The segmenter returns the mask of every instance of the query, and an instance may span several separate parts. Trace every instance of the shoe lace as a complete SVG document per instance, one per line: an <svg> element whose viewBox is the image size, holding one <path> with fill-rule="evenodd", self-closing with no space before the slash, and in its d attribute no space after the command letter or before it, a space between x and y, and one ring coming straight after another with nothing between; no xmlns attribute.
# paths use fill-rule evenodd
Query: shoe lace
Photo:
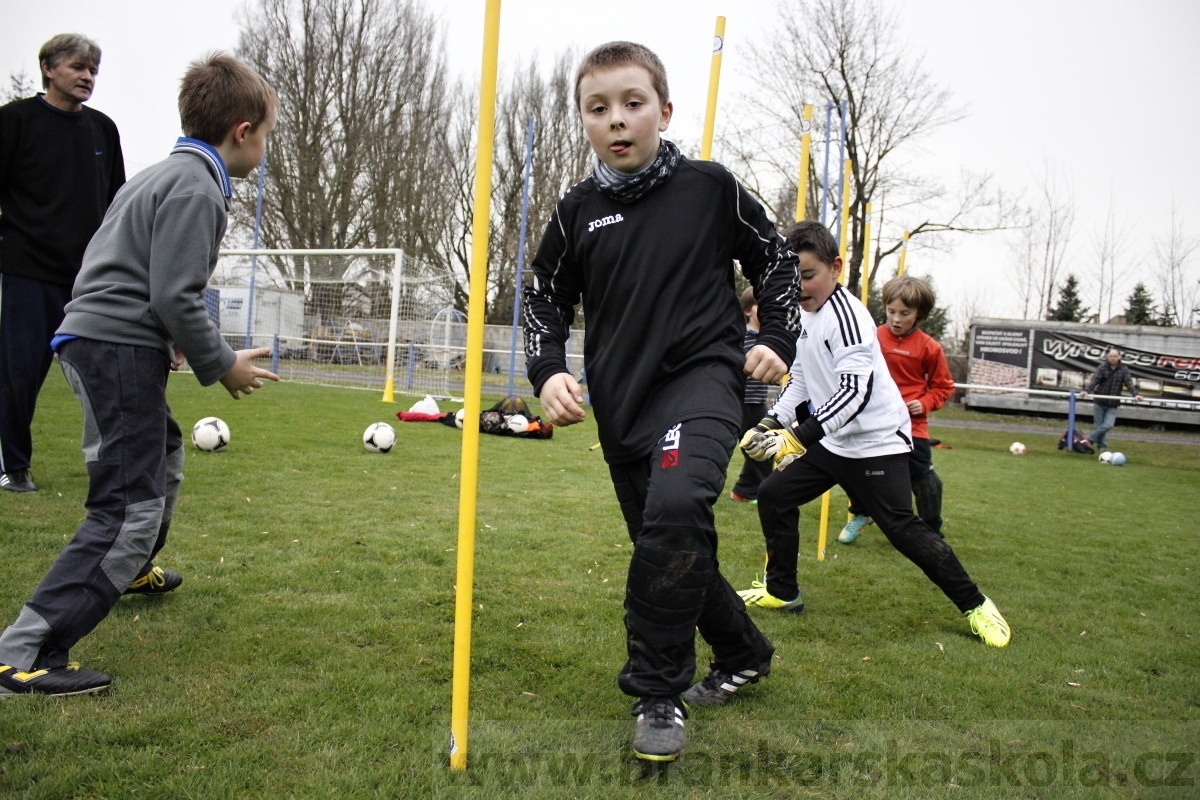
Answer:
<svg viewBox="0 0 1200 800"><path fill-rule="evenodd" d="M711 670L702 681L702 685L707 689L714 692L718 692L722 690L722 685L733 681L733 674L715 670Z"/></svg>
<svg viewBox="0 0 1200 800"><path fill-rule="evenodd" d="M166 581L163 571L160 567L154 566L146 576L149 584L155 588L160 588L164 586Z"/></svg>
<svg viewBox="0 0 1200 800"><path fill-rule="evenodd" d="M676 716L676 705L671 699L647 699L639 702L635 709L635 713L640 714L651 727L666 728L674 725Z"/></svg>
<svg viewBox="0 0 1200 800"><path fill-rule="evenodd" d="M981 630L985 629L992 632L998 632L1001 628L998 622L991 617L986 611L983 605L969 611L968 617L971 629L973 634L979 635Z"/></svg>

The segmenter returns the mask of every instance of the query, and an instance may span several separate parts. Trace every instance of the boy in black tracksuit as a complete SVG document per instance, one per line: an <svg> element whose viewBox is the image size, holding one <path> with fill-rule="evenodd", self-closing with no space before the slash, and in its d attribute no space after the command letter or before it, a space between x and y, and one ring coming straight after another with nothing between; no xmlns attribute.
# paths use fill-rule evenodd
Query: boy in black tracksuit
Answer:
<svg viewBox="0 0 1200 800"><path fill-rule="evenodd" d="M598 159L593 175L573 187L557 204L533 263L533 284L525 290L525 345L529 377L551 423L564 426L584 419L580 387L567 370L564 348L580 298L586 314L585 367L601 440L619 502L634 545L625 600L628 659L617 680L624 692L637 698L634 753L648 760L673 760L684 747L682 692L691 703L719 704L767 673L774 648L751 621L735 592L719 572L712 507L721 492L740 424L743 371L762 381L778 380L793 356L796 336L796 261L761 209L724 167L681 157L675 145L660 138L671 117L664 69L656 56L641 45L615 41L590 52L577 72L576 102L585 131ZM733 259L756 288L762 325L758 345L747 354L740 348L744 323L734 285ZM687 689L695 670L694 633L697 628L714 650L712 670L703 682Z"/></svg>

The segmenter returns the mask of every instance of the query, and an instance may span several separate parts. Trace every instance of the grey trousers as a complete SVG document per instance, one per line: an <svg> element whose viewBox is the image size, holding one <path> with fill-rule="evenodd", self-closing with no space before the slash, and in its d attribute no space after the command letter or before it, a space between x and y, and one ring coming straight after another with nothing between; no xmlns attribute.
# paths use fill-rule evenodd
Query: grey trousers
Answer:
<svg viewBox="0 0 1200 800"><path fill-rule="evenodd" d="M15 621L0 636L0 663L26 670L66 666L70 648L105 619L130 582L148 569L154 556L165 542L182 476L183 446L180 428L170 414L165 393L169 364L166 355L156 349L81 339L66 341L58 352L63 371L83 409L84 424L82 447L90 480L85 519L54 562Z"/></svg>

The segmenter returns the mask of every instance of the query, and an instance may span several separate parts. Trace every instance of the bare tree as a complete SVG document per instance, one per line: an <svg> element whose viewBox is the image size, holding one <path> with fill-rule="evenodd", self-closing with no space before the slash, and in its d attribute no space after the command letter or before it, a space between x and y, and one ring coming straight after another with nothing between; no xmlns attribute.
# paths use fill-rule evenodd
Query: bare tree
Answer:
<svg viewBox="0 0 1200 800"><path fill-rule="evenodd" d="M0 90L0 106L13 101L33 96L37 89L32 79L23 70L19 73L10 72L8 86Z"/></svg>
<svg viewBox="0 0 1200 800"><path fill-rule="evenodd" d="M926 246L945 246L944 233L1000 230L1007 227L1008 202L991 188L990 175L964 175L961 186L952 191L927 178L907 172L896 157L928 134L963 117L962 109L954 105L949 91L934 80L919 57L912 56L897 37L899 17L871 0L803 0L782 4L768 44L756 53L753 63L756 91L746 102L758 124L742 126L737 134L721 140L731 163L751 190L783 220L792 219L796 193L796 166L802 134L803 108L807 102L823 108L825 98L848 104L846 157L852 161L848 285L857 293L862 263L865 207L886 195L897 229L925 239ZM824 156L813 157L806 203L809 217L816 216L818 183L815 166ZM881 261L901 248L900 236L896 235L876 252L867 279L871 281ZM817 133L824 129L824 117L817 113Z"/></svg>
<svg viewBox="0 0 1200 800"><path fill-rule="evenodd" d="M590 163L590 151L573 102L573 68L577 59L570 51L559 54L548 75L541 74L535 57L515 68L500 90L497 102L489 242L488 307L487 321L494 324L510 324L520 237L520 220L528 125L532 117L534 129L524 267L532 257L556 201L573 184L584 177ZM469 239L474 201L468 191L459 196L453 212L458 223L452 227L450 249L455 253L457 273L470 278ZM456 179L473 186L475 128L472 124L461 127L453 146L462 172Z"/></svg>
<svg viewBox="0 0 1200 800"><path fill-rule="evenodd" d="M1124 290L1133 271L1124 256L1132 234L1132 226L1124 219L1115 218L1111 198L1103 227L1093 234L1092 247L1096 265L1096 285L1093 292L1099 321L1104 322L1114 317L1113 307Z"/></svg>
<svg viewBox="0 0 1200 800"><path fill-rule="evenodd" d="M1045 319L1054 301L1054 295L1069 260L1070 243L1075 219L1073 189L1048 166L1038 183L1036 199L1020 211L1024 223L1010 242L1010 250L1013 257L1013 268L1007 273L1022 301L1024 319Z"/></svg>
<svg viewBox="0 0 1200 800"><path fill-rule="evenodd" d="M1161 298L1163 323L1179 327L1193 327L1200 323L1200 275L1195 274L1192 268L1195 254L1200 247L1200 242L1196 238L1185 234L1183 222L1179 217L1173 200L1169 229L1165 235L1155 239L1154 248L1156 263L1155 273Z"/></svg>
<svg viewBox="0 0 1200 800"><path fill-rule="evenodd" d="M260 71L280 95L279 121L269 146L261 235L265 247L299 248L403 247L422 261L436 260L453 174L448 168L447 115L457 91L448 81L444 41L435 19L412 0L260 0L242 13L239 55ZM248 182L240 188L250 202L238 203L241 224L249 223L254 189ZM280 265L287 278L300 280L298 262ZM335 272L345 267L332 261L329 267ZM340 278L340 274L309 277ZM338 298L325 298L326 307Z"/></svg>

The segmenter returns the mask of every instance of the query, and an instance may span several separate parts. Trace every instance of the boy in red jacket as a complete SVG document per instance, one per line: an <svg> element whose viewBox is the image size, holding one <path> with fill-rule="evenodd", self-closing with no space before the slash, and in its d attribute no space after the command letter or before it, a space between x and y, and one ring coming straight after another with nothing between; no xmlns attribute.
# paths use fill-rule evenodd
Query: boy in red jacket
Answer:
<svg viewBox="0 0 1200 800"><path fill-rule="evenodd" d="M909 276L899 276L887 282L882 289L882 298L886 311L886 323L878 328L877 335L887 366L910 412L913 442L909 463L912 487L918 515L941 536L942 483L933 467L928 429L928 414L942 407L956 390L940 344L917 326L928 317L935 303L933 291L925 281ZM851 504L852 518L838 535L838 541L845 544L855 541L862 529L872 521L870 517L859 514Z"/></svg>

